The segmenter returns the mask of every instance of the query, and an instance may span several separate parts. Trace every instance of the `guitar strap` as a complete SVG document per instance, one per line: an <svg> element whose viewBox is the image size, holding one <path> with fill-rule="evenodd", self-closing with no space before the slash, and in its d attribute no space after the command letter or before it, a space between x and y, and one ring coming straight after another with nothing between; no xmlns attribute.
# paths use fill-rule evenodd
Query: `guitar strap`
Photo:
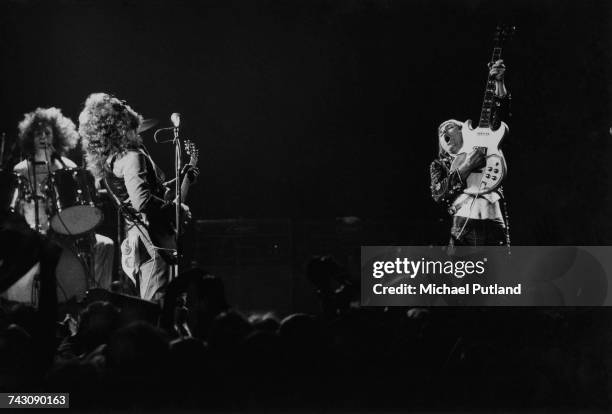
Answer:
<svg viewBox="0 0 612 414"><path fill-rule="evenodd" d="M129 261L128 266L133 269L132 274L128 274L136 286L137 291L140 291L140 264L146 262L152 258L141 239L142 236L150 245L154 246L148 233L146 224L143 221L139 214L134 211L127 203L122 202L113 190L111 185L108 183L106 174L101 180L103 184L124 220L129 221L138 231L138 233L128 233L124 240L120 241L119 244L122 257ZM124 271L127 272L124 267Z"/></svg>
<svg viewBox="0 0 612 414"><path fill-rule="evenodd" d="M174 251L174 249L169 249L157 246L152 240L148 230L148 226L139 213L132 208L129 202L122 202L118 195L113 190L112 186L108 181L108 173L105 173L101 180L104 186L110 195L119 212L123 218L137 228L141 237L151 246L156 250L161 251ZM143 257L151 258L150 255L144 246L140 246L139 250L143 252ZM109 164L112 168L114 161L114 157Z"/></svg>
<svg viewBox="0 0 612 414"><path fill-rule="evenodd" d="M122 202L112 189L111 185L108 183L106 175L101 180L104 186L114 203L120 213L125 220L130 222L134 224L140 231L147 240L150 241L150 239L147 234L147 232L142 230L143 226L146 230L146 225L138 213L137 213L126 203Z"/></svg>

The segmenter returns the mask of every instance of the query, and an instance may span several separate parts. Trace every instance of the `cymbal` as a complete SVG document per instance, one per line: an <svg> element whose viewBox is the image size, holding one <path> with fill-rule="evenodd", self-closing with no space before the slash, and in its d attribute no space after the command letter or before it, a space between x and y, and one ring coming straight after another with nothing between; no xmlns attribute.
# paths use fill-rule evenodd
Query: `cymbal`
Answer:
<svg viewBox="0 0 612 414"><path fill-rule="evenodd" d="M141 133L148 130L157 125L159 121L156 119L145 119L141 124L136 132Z"/></svg>

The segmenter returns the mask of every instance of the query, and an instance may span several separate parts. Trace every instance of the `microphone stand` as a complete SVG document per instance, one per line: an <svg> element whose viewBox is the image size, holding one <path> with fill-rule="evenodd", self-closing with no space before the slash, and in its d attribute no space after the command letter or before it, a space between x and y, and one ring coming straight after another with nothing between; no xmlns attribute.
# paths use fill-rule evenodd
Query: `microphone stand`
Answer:
<svg viewBox="0 0 612 414"><path fill-rule="evenodd" d="M160 142L157 138L158 133L162 131L172 129L173 131L174 158L175 176L174 180L175 198L174 196L175 204L175 235L174 233L175 243L174 262L169 280L171 281L178 276L179 270L179 261L181 257L180 237L181 229L181 206L182 202L181 197L181 182L180 178L181 164L181 143L179 134L180 118L180 113L173 113L171 117L173 127L162 128L155 131L153 138L156 143L163 143L170 142L170 140Z"/></svg>
<svg viewBox="0 0 612 414"><path fill-rule="evenodd" d="M180 240L181 224L180 218L181 210L181 184L180 180L181 158L181 144L179 134L179 127L178 125L173 128L174 135L175 159L175 198L176 202L175 209L175 244L176 248L175 257L175 262L170 280L170 281L178 276L179 266L179 260L181 256Z"/></svg>
<svg viewBox="0 0 612 414"><path fill-rule="evenodd" d="M0 150L0 169L4 168L3 167L4 161L4 152L6 136L6 133L3 132L0 139L1 139Z"/></svg>
<svg viewBox="0 0 612 414"><path fill-rule="evenodd" d="M30 162L32 166L32 189L34 205L35 223L35 230L40 233L42 233L42 227L40 221L40 211L39 200L45 200L42 194L39 195L39 184L37 181L37 161L36 157L37 155L38 149L35 148L31 158ZM49 145L46 141L44 150L45 156L45 162L47 170L47 178L50 179L51 175L51 169L50 162L48 158ZM53 203L55 208L55 200Z"/></svg>
<svg viewBox="0 0 612 414"><path fill-rule="evenodd" d="M38 184L36 178L37 173L36 168L36 152L31 158L31 161L26 161L31 163L33 172L32 175L32 189L33 195L32 197L34 202L35 224L35 230L40 233L41 232L41 228L39 214L39 203Z"/></svg>

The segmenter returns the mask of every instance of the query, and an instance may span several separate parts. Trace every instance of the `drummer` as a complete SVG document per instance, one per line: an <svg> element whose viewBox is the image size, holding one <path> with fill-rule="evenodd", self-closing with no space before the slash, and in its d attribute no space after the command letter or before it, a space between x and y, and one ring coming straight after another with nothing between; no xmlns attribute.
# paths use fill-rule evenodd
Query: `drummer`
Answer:
<svg viewBox="0 0 612 414"><path fill-rule="evenodd" d="M38 108L32 112L25 114L24 118L19 124L19 140L24 160L15 165L14 172L27 179L26 197L20 201L20 212L32 228L44 234L49 231L49 218L46 211L47 204L43 186L50 172L65 168L77 168L76 164L64 155L78 145L79 137L73 122L62 114L60 109L53 107L49 108ZM93 262L93 276L97 286L91 286L109 289L112 281L113 258L114 252L113 242L110 238L96 233L91 239Z"/></svg>

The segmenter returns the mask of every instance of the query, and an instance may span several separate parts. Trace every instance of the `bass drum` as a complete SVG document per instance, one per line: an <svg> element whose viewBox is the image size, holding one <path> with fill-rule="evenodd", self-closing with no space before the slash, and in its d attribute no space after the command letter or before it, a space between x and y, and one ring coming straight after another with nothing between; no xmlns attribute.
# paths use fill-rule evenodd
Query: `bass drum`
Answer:
<svg viewBox="0 0 612 414"><path fill-rule="evenodd" d="M50 218L50 226L56 233L64 235L80 235L90 231L97 227L103 221L103 213L98 206L98 202L94 179L89 171L79 168L67 168L54 171L50 175L45 185L45 191L48 198L48 214Z"/></svg>
<svg viewBox="0 0 612 414"><path fill-rule="evenodd" d="M88 288L87 283L87 272L81 261L73 251L65 248L62 251L55 273L57 284L57 297L58 303L62 304L71 301L81 302L84 298ZM2 298L12 301L38 306L38 300L40 263L36 263L28 272L2 294Z"/></svg>

